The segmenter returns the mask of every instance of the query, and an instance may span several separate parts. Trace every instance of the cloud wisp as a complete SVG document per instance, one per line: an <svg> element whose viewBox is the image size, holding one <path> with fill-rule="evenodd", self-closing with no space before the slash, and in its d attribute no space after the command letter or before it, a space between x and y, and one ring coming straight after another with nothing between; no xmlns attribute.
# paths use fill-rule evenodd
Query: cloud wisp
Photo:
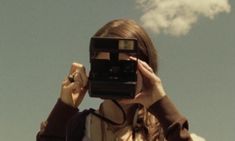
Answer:
<svg viewBox="0 0 235 141"><path fill-rule="evenodd" d="M169 34L174 36L178 36L185 35L189 32L192 27L192 25L196 23L200 17L206 17L210 19L214 19L214 18L217 14L222 13L224 12L229 13L231 9L231 7L228 1L229 0L136 0L136 3L139 8L143 11L143 15L140 18L141 21L144 27L156 33L162 33Z"/></svg>

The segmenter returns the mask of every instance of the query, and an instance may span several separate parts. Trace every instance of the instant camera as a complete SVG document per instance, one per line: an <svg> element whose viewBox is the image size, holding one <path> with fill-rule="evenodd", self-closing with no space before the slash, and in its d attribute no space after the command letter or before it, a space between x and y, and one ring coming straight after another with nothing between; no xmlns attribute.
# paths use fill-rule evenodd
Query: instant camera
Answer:
<svg viewBox="0 0 235 141"><path fill-rule="evenodd" d="M98 97L104 99L115 99L113 100L121 99L131 99L135 97L136 87L137 76L136 72L137 68L137 61L131 60L121 60L119 57L120 53L129 54L133 56L138 57L137 43L136 39L117 38L103 37L92 37L90 41L90 70L89 79L88 92L91 97ZM109 58L101 59L97 58L97 55L102 52L108 53Z"/></svg>

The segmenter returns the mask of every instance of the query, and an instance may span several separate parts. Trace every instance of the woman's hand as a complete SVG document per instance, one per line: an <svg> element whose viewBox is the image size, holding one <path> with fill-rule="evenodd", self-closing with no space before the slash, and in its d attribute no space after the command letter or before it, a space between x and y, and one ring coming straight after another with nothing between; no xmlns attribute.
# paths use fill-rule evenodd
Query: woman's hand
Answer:
<svg viewBox="0 0 235 141"><path fill-rule="evenodd" d="M85 67L81 64L77 63L73 63L71 66L70 73L69 71L69 76L72 76L74 80L74 82L72 82L67 78L65 78L65 79L62 83L61 89L60 98L63 102L73 107L78 107L82 101L84 97L87 90L87 86L86 88L88 82L88 78L86 74Z"/></svg>
<svg viewBox="0 0 235 141"><path fill-rule="evenodd" d="M139 59L138 58L138 63L137 67L139 72L140 72L142 79L142 89L140 92L137 90L137 93L134 99L129 99L121 100L120 102L124 104L138 103L143 105L144 107L148 108L154 103L164 97L166 94L163 87L162 83L159 77L155 74L150 66L145 62ZM128 57L132 60L137 60L137 59L133 57ZM137 87L137 89L140 89L140 88ZM138 73L137 74L138 76Z"/></svg>

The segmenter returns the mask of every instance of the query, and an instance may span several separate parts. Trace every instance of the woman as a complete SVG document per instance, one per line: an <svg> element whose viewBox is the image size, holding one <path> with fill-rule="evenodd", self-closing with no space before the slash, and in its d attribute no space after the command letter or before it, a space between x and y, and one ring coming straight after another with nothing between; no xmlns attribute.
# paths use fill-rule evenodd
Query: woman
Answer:
<svg viewBox="0 0 235 141"><path fill-rule="evenodd" d="M81 103L87 90L88 77L83 65L79 63L73 63L68 76L73 76L74 81L69 77L62 82L60 98L46 121L41 124L41 129L37 136L37 141L73 141L78 140L95 141L130 141L134 140L145 141L190 141L192 140L188 131L188 124L186 119L179 113L166 94L160 79L157 74L157 53L149 37L142 27L132 20L118 19L110 22L103 26L94 36L103 37L137 38L138 46L140 51L137 63L137 80L136 97L133 99L129 99L119 100L118 103L124 111L124 117L119 107L112 100L104 100L101 104L98 110L94 111L90 110L79 112L77 108ZM128 54L123 54L118 57L127 60L136 60L136 58ZM108 53L98 53L96 57L103 59L108 59ZM113 124L116 123L121 123L123 119L126 115L126 119L122 125ZM100 115L105 118L99 118L96 114ZM114 122L114 123L103 119L109 119Z"/></svg>

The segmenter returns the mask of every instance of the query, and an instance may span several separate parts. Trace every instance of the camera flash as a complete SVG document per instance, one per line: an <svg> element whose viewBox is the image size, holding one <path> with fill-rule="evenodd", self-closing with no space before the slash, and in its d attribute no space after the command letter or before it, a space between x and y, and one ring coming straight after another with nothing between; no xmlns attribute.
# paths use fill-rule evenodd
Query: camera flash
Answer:
<svg viewBox="0 0 235 141"><path fill-rule="evenodd" d="M119 40L119 45L118 43L119 50L134 50L134 41L130 40Z"/></svg>

